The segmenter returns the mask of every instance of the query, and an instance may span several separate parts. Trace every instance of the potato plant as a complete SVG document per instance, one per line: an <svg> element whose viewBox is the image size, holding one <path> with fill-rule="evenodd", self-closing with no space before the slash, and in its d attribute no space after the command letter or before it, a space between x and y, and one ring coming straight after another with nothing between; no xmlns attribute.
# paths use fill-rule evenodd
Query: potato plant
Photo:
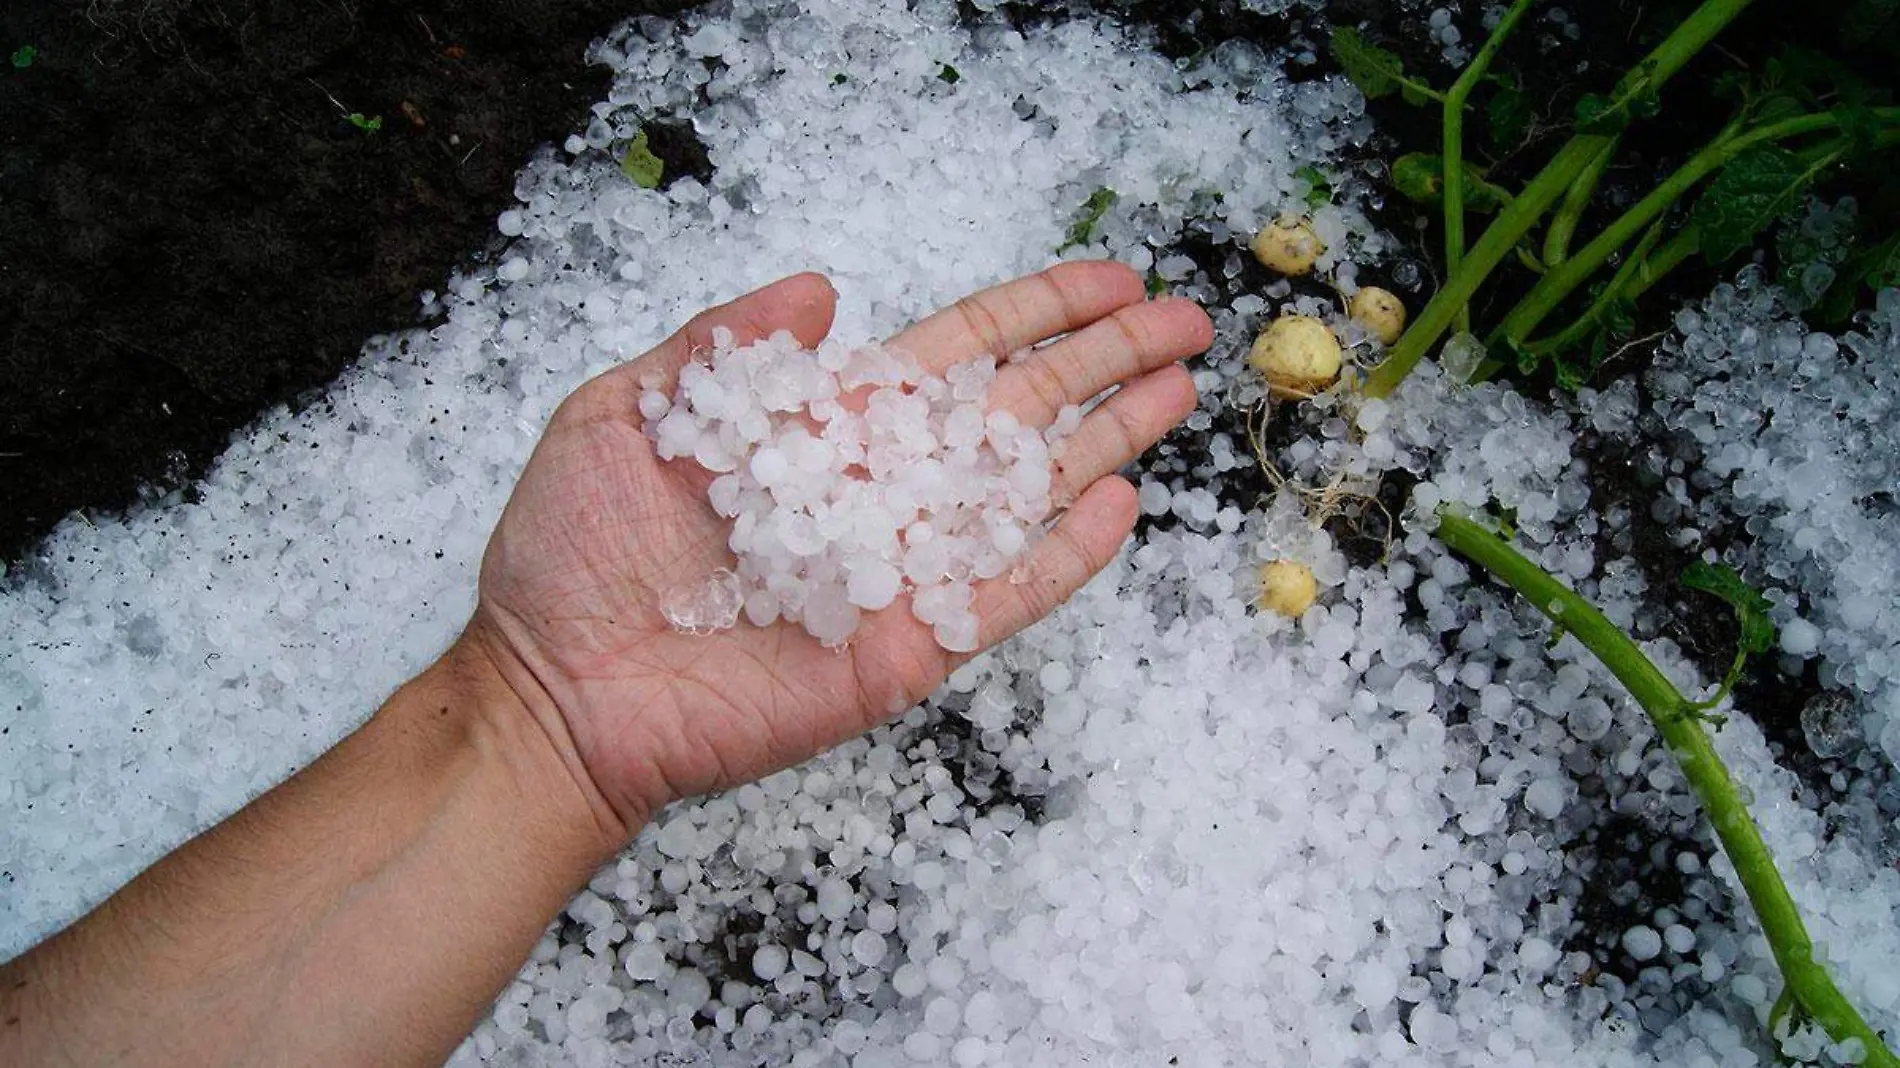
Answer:
<svg viewBox="0 0 1900 1068"><path fill-rule="evenodd" d="M1759 235L1801 206L1818 180L1840 168L1867 164L1900 141L1900 109L1826 63L1773 63L1762 77L1719 87L1736 102L1730 121L1669 174L1579 245L1579 227L1631 124L1658 112L1662 87L1749 6L1750 0L1705 0L1605 95L1582 98L1568 139L1520 189L1502 188L1463 157L1463 128L1479 91L1494 83L1488 67L1536 1L1515 0L1451 88L1442 92L1407 74L1398 58L1344 27L1333 36L1333 54L1368 98L1397 93L1410 103L1442 109L1440 151L1404 157L1391 170L1403 194L1443 210L1445 280L1408 329L1391 331L1387 356L1360 384L1363 397L1385 398L1451 333L1465 350L1475 333L1487 354L1470 377L1476 381L1508 368L1527 373L1547 366L1562 385L1577 385L1601 360L1607 340L1626 331L1634 300L1695 255L1719 265L1751 247ZM1816 959L1808 932L1737 787L1710 742L1704 727L1741 673L1747 656L1768 650L1775 636L1764 599L1728 570L1701 565L1683 576L1685 585L1719 596L1734 606L1743 636L1732 667L1712 698L1694 702L1674 688L1631 639L1581 597L1510 546L1509 535L1443 507L1435 513L1437 535L1447 546L1523 596L1563 634L1573 635L1603 663L1651 718L1701 803L1737 873L1787 984L1769 1022L1771 1030L1810 1020L1837 1042L1855 1042L1868 1065L1900 1065ZM1511 261L1536 274L1526 293L1496 323L1473 327L1472 300ZM1844 273L1845 284L1892 285L1900 271L1900 247L1891 237L1854 251ZM1468 214L1493 216L1474 244L1464 241ZM1368 315L1368 332L1382 333Z"/></svg>

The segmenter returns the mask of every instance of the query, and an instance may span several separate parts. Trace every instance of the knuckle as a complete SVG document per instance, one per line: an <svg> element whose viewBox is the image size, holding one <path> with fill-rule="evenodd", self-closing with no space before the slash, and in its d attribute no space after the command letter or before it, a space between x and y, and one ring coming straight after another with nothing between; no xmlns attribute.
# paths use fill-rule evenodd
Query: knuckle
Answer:
<svg viewBox="0 0 1900 1068"><path fill-rule="evenodd" d="M953 306L964 326L992 356L999 359L1007 356L1006 337L996 316L980 296L960 298Z"/></svg>
<svg viewBox="0 0 1900 1068"><path fill-rule="evenodd" d="M1044 412L1052 416L1067 402L1068 391L1064 387L1063 376L1050 360L1038 359L1029 361L1024 365L1025 377L1025 387Z"/></svg>
<svg viewBox="0 0 1900 1068"><path fill-rule="evenodd" d="M1109 324L1116 330L1129 352L1138 358L1150 352L1151 340L1144 323L1136 310L1123 308L1111 313L1108 317Z"/></svg>

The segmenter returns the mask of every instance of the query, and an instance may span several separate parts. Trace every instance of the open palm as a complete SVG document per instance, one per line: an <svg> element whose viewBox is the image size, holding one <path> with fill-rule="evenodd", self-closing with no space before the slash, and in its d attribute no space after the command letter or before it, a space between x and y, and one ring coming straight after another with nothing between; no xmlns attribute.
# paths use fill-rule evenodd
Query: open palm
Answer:
<svg viewBox="0 0 1900 1068"><path fill-rule="evenodd" d="M556 411L487 548L472 636L499 665L585 782L630 830L667 801L743 782L788 766L869 728L928 694L963 657L944 651L903 599L866 617L845 648L825 648L794 623L736 627L707 636L677 633L661 614L668 596L734 563L726 545L731 526L706 503L711 475L693 463L658 460L637 412L637 396L649 385L671 392L679 367L710 346L713 328L727 327L742 345L783 328L812 347L830 330L836 296L823 277L809 274L788 278L702 314L649 354L586 383ZM1053 499L1073 502L1018 576L978 585L975 604L985 648L1042 617L1106 564L1131 529L1137 509L1133 487L1113 474L1193 409L1195 390L1178 360L1209 345L1212 327L1198 306L1183 300L1145 301L1140 277L1117 263L1074 263L983 291L912 326L890 341L933 374L980 356L994 360L1055 337L1026 360L1001 367L990 400L1030 425L1048 426L1063 405L1081 403L1114 385L1123 387L1086 417L1053 471Z"/></svg>

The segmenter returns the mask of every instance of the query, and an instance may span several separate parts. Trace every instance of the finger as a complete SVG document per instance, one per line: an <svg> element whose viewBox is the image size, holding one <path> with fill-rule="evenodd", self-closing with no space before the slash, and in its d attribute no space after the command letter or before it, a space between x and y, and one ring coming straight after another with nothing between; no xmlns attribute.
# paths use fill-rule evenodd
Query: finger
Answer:
<svg viewBox="0 0 1900 1068"><path fill-rule="evenodd" d="M1112 560L1135 523L1138 507L1136 489L1119 476L1107 476L1090 485L1039 544L1018 572L988 581L977 590L974 604L979 617L979 647L987 648L1042 618L1063 602Z"/></svg>
<svg viewBox="0 0 1900 1068"><path fill-rule="evenodd" d="M909 354L929 373L940 375L950 367L984 355L1000 361L1015 351L1084 326L1121 307L1140 302L1146 294L1140 276L1123 264L1106 261L1069 262L968 296L907 328L890 341L891 346Z"/></svg>
<svg viewBox="0 0 1900 1068"><path fill-rule="evenodd" d="M1064 405L1080 405L1107 388L1205 350L1213 341L1212 321L1196 303L1183 299L1165 299L1122 307L1078 331L1034 352L1027 360L1000 369L990 396L992 406L1009 410L1028 426L1046 426Z"/></svg>
<svg viewBox="0 0 1900 1068"><path fill-rule="evenodd" d="M641 357L601 376L605 379L620 378L638 388L656 388L671 392L677 371L699 351L711 348L716 328L730 329L738 346L758 341L781 329L790 331L805 348L816 347L830 331L836 308L836 292L826 277L812 271L786 277L717 307L702 311L665 341Z"/></svg>
<svg viewBox="0 0 1900 1068"><path fill-rule="evenodd" d="M1196 407L1197 393L1191 375L1178 364L1170 364L1134 379L1090 412L1074 435L1063 441L1061 457L1052 466L1052 499L1058 502L1074 499L1098 479L1116 472L1160 440Z"/></svg>

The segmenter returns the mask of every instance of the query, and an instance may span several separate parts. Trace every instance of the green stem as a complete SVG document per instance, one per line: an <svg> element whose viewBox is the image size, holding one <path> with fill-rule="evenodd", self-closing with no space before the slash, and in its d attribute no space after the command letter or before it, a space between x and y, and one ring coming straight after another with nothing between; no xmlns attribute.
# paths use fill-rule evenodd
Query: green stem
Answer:
<svg viewBox="0 0 1900 1068"><path fill-rule="evenodd" d="M1682 230L1659 248L1650 251L1662 229L1659 222L1645 236L1585 313L1564 329L1546 339L1523 342L1522 348L1535 355L1544 356L1570 351L1596 330L1617 299L1633 302L1664 276L1700 250L1699 233L1693 227Z"/></svg>
<svg viewBox="0 0 1900 1068"><path fill-rule="evenodd" d="M1715 37L1750 4L1753 0L1705 0L1702 4L1641 62L1619 82L1608 112L1627 111L1636 99L1647 93L1654 93Z"/></svg>
<svg viewBox="0 0 1900 1068"><path fill-rule="evenodd" d="M1402 87L1410 90L1422 97L1441 102L1445 100L1446 95L1424 83L1421 83L1402 74L1390 73L1389 75L1395 83Z"/></svg>
<svg viewBox="0 0 1900 1068"><path fill-rule="evenodd" d="M1526 14L1535 0L1517 0L1501 18L1477 53L1447 93L1443 105L1443 201L1447 273L1456 274L1464 257L1464 219L1462 147L1462 120L1467 101L1482 81L1491 63L1507 38ZM1460 330L1469 329L1469 307L1463 304L1456 310Z"/></svg>
<svg viewBox="0 0 1900 1068"><path fill-rule="evenodd" d="M1581 217L1615 154L1618 140L1612 140L1582 170L1566 191L1562 203L1553 216L1545 237L1542 261L1548 269L1561 265L1568 257L1570 243Z"/></svg>
<svg viewBox="0 0 1900 1068"><path fill-rule="evenodd" d="M1812 940L1736 785L1712 745L1691 705L1631 640L1592 605L1477 522L1440 507L1437 535L1445 544L1515 590L1555 624L1575 637L1617 678L1649 716L1704 808L1755 912L1794 1002L1837 1042L1858 1039L1866 1052L1861 1064L1875 1068L1900 1068L1900 1062L1847 1000L1814 956Z"/></svg>
<svg viewBox="0 0 1900 1068"><path fill-rule="evenodd" d="M1571 183L1578 171L1613 139L1602 135L1581 133L1574 136L1487 229L1456 272L1449 273L1447 281L1381 364L1367 379L1364 392L1373 397L1386 397L1454 322L1478 288ZM1706 0L1638 65L1643 77L1624 76L1617 106L1626 106L1638 90L1657 90L1745 8L1752 0Z"/></svg>
<svg viewBox="0 0 1900 1068"><path fill-rule="evenodd" d="M1465 307L1479 286L1534 226L1567 186L1574 171L1610 139L1586 134L1572 139L1532 181L1502 209L1468 254L1459 271L1451 275L1382 362L1367 378L1364 393L1375 398L1387 396L1455 321L1458 311Z"/></svg>
<svg viewBox="0 0 1900 1068"><path fill-rule="evenodd" d="M1721 136L1703 148L1571 258L1549 271L1506 317L1494 338L1520 343L1580 285L1607 260L1709 174L1713 173L1738 155L1761 144L1839 128L1841 118L1832 112L1795 117L1731 136ZM1884 121L1900 117L1900 108L1872 109Z"/></svg>

